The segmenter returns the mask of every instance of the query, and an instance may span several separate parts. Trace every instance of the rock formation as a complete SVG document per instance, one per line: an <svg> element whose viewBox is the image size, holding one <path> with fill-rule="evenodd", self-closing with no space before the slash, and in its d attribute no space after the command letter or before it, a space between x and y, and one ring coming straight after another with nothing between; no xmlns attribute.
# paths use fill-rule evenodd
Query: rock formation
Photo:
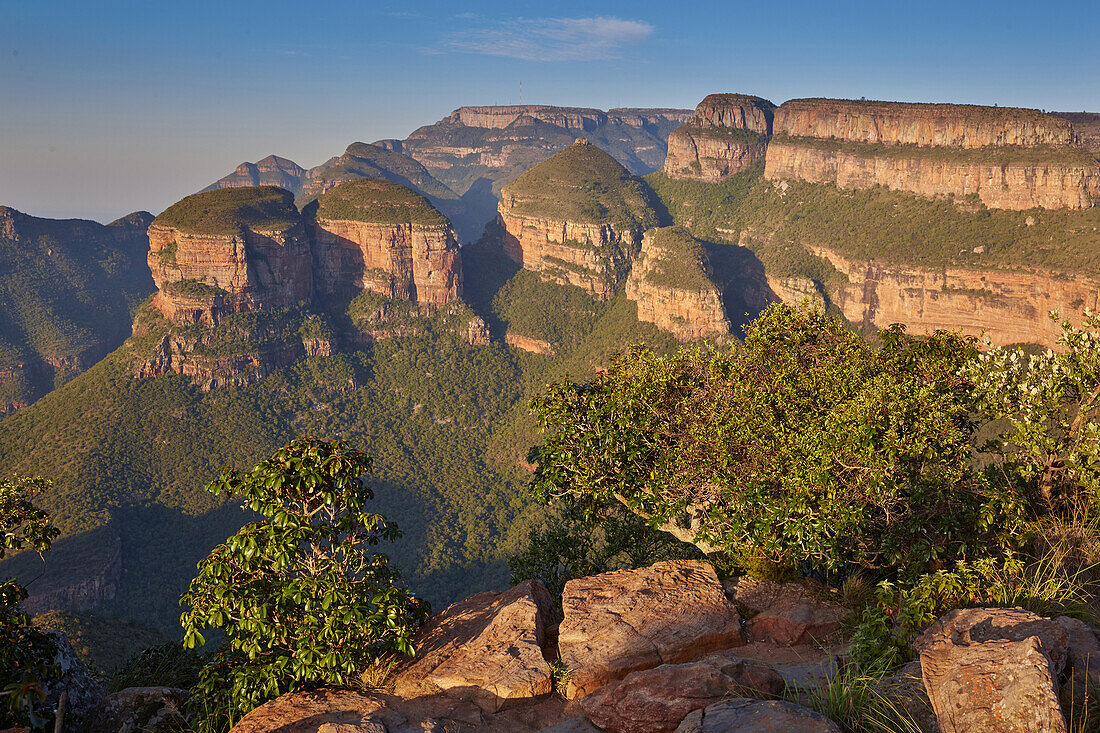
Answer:
<svg viewBox="0 0 1100 733"><path fill-rule="evenodd" d="M710 264L702 244L681 227L668 227L650 230L645 235L625 286L626 297L637 303L639 320L652 323L684 341L725 335L730 332L730 323L726 315L720 292L711 277Z"/></svg>
<svg viewBox="0 0 1100 733"><path fill-rule="evenodd" d="M698 105L690 121L670 134L668 141L668 153L664 163L664 173L674 179L687 179L717 183L764 160L768 140L772 127L774 104L761 98L737 94L714 94L707 97Z"/></svg>
<svg viewBox="0 0 1100 733"><path fill-rule="evenodd" d="M503 232L505 252L512 260L548 281L579 286L601 300L610 298L622 281L635 256L644 231L658 223L651 193L644 183L632 175L609 155L583 138L564 151L532 168L514 182L504 187L498 211L498 225Z"/></svg>
<svg viewBox="0 0 1100 733"><path fill-rule="evenodd" d="M202 191L209 191L231 187L274 186L295 192L301 189L303 179L309 178L307 171L293 161L274 155L270 155L254 163L244 162L237 166L234 172L218 180Z"/></svg>
<svg viewBox="0 0 1100 733"><path fill-rule="evenodd" d="M1082 146L1096 154L1100 155L1100 114L1085 112L1074 113L1068 112L1052 112L1051 115L1069 121L1078 140Z"/></svg>
<svg viewBox="0 0 1100 733"><path fill-rule="evenodd" d="M290 192L270 186L248 188L231 188L191 195L164 211L149 227L149 266L158 290L155 305L169 321L177 324L202 322L213 326L223 314L309 304L313 291L311 246Z"/></svg>
<svg viewBox="0 0 1100 733"><path fill-rule="evenodd" d="M987 207L1008 209L1051 208L1085 208L1100 200L1100 161L1078 145L1078 136L1067 120L1034 110L963 105L918 104L817 99L788 100L775 111L774 134L766 156L765 176L772 180L795 179L834 184L842 188L867 188L878 185L925 196L977 196Z"/></svg>
<svg viewBox="0 0 1100 733"><path fill-rule="evenodd" d="M1027 270L978 269L958 267L923 267L851 260L831 250L818 247L810 250L828 261L847 277L847 283L829 289L828 297L851 322L881 329L893 323L903 323L912 333L928 333L937 329L957 330L967 335L987 334L995 346L1019 343L1034 343L1053 348L1060 333L1059 324L1048 317L1052 309L1076 322L1084 308L1096 309L1100 303L1100 279L1037 269Z"/></svg>
<svg viewBox="0 0 1100 733"><path fill-rule="evenodd" d="M819 713L787 701L769 701L752 698L734 698L713 704L689 714L674 733L728 733L733 730L739 733L771 733L781 731L785 733L840 733L840 726Z"/></svg>
<svg viewBox="0 0 1100 733"><path fill-rule="evenodd" d="M589 694L607 683L622 679L634 671L692 660L712 651L726 649L745 643L737 610L726 598L713 569L709 564L693 561L672 561L657 564L649 568L606 573L566 583L562 601L564 617L559 629L559 649L563 663L572 671L566 695L569 699Z"/></svg>
<svg viewBox="0 0 1100 733"><path fill-rule="evenodd" d="M387 297L439 305L461 296L461 263L457 240L449 222L426 199L405 187L377 178L360 178L333 189L319 198L309 223L314 244L315 274L318 290L323 293L352 293L367 289Z"/></svg>

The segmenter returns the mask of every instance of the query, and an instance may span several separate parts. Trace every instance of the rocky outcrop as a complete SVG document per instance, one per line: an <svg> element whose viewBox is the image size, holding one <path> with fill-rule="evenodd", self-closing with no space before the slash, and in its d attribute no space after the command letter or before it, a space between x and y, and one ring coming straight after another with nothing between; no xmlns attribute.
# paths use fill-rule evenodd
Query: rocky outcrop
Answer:
<svg viewBox="0 0 1100 733"><path fill-rule="evenodd" d="M986 334L995 346L1019 343L1035 343L1053 349L1060 334L1060 325L1047 316L1052 309L1076 322L1084 308L1096 309L1100 303L1100 279L1042 270L1010 270L951 267L932 268L861 261L847 258L831 250L818 247L810 250L827 260L848 279L846 284L830 287L828 296L851 322L882 329L893 323L903 323L911 333L928 333L937 329L957 330L967 335Z"/></svg>
<svg viewBox="0 0 1100 733"><path fill-rule="evenodd" d="M709 260L701 242L693 238L687 230L678 226L651 230L645 234L625 286L626 297L637 304L639 320L650 323L684 341L728 335L731 328L719 290L712 279Z"/></svg>
<svg viewBox="0 0 1100 733"><path fill-rule="evenodd" d="M579 287L599 299L609 299L620 285L638 250L644 231L658 223L652 195L644 183L635 178L610 156L583 138L564 151L532 168L502 190L498 213L498 230L502 232L504 253L523 268L537 273L545 280Z"/></svg>
<svg viewBox="0 0 1100 733"><path fill-rule="evenodd" d="M425 199L410 190L381 179L361 178L332 190L321 197L310 225L314 249L315 276L318 290L324 294L347 293L370 290L386 297L438 305L457 299L461 294L461 261L457 239L448 221Z"/></svg>
<svg viewBox="0 0 1100 733"><path fill-rule="evenodd" d="M751 642L763 642L786 646L820 644L835 633L848 611L839 605L822 598L807 588L794 583L781 584L765 580L759 580L744 576L735 583L726 584L727 594L734 603L752 613L746 624L747 639Z"/></svg>
<svg viewBox="0 0 1100 733"><path fill-rule="evenodd" d="M1031 109L953 104L932 104L830 99L796 99L787 101L775 110L774 132L789 136L869 143L974 149L992 146L1067 146L1077 141L1069 121Z"/></svg>
<svg viewBox="0 0 1100 733"><path fill-rule="evenodd" d="M579 700L579 707L595 725L608 733L670 733L692 712L728 698L748 694L775 696L783 691L784 683L781 677L766 664L725 655L715 655L698 662L662 665L652 669L633 672L620 681L611 682Z"/></svg>
<svg viewBox="0 0 1100 733"><path fill-rule="evenodd" d="M588 694L607 683L623 678L631 672L691 660L712 651L730 648L744 643L738 612L726 598L712 566L696 561L671 561L636 570L618 571L570 581L566 584L562 601L564 618L559 628L559 650L562 662L572 672L566 693L569 699Z"/></svg>
<svg viewBox="0 0 1100 733"><path fill-rule="evenodd" d="M551 670L541 651L550 613L551 601L541 581L526 581L505 592L489 592L476 594L449 607L429 621L414 640L417 656L396 678L394 688L396 695L407 697L442 692L449 695L470 699L489 712L496 712L508 701L533 698L550 693L552 687Z"/></svg>
<svg viewBox="0 0 1100 733"><path fill-rule="evenodd" d="M1056 678L1060 675L1066 663L1069 649L1069 635L1067 627L1055 621L1019 608L968 608L950 611L934 623L912 642L913 651L921 654L941 644L967 645L995 641L1018 642L1033 636L1039 639L1043 654L1049 658L1051 663L1051 674Z"/></svg>
<svg viewBox="0 0 1100 733"><path fill-rule="evenodd" d="M864 189L878 186L928 197L951 195L957 197L976 196L989 208L1015 210L1038 208L1087 208L1100 199L1100 163L1090 155L1072 148L1020 155L1017 159L993 151L986 154L946 155L914 149L901 151L884 146L852 144L840 146L832 142L791 138L776 138L769 143L764 176L774 180L796 179L835 185L843 189Z"/></svg>
<svg viewBox="0 0 1100 733"><path fill-rule="evenodd" d="M98 571L88 573L86 577L75 583L38 592L32 584L31 594L23 602L24 609L30 614L39 614L51 611L64 611L77 612L89 610L106 601L112 600L116 594L122 571L121 552L121 538L112 530L109 538L104 538L109 548L106 552L106 559Z"/></svg>
<svg viewBox="0 0 1100 733"><path fill-rule="evenodd" d="M1086 208L1100 200L1100 162L1079 145L1078 135L1067 120L1033 110L962 105L918 104L811 99L787 101L775 111L774 132L766 157L765 176L773 180L796 179L836 185L841 188L869 188L878 185L923 196L977 196L987 207L1016 210L1035 208Z"/></svg>
<svg viewBox="0 0 1100 733"><path fill-rule="evenodd" d="M149 266L159 293L154 304L168 320L176 324L203 323L214 325L225 314L309 304L313 291L312 258L309 239L289 191L269 187L218 190L189 196L162 213L149 227Z"/></svg>
<svg viewBox="0 0 1100 733"><path fill-rule="evenodd" d="M1055 690L1053 669L1038 637L1030 636L1020 641L991 641L970 644L938 643L920 654L924 681L942 733L965 733L969 731L987 731L991 733L1011 733L1024 730L1040 733L1064 733L1066 726Z"/></svg>
<svg viewBox="0 0 1100 733"><path fill-rule="evenodd" d="M668 153L664 163L664 172L669 178L695 180L711 183L717 183L764 160L768 137L771 133L774 107L772 103L761 98L737 94L715 94L707 97L698 105L690 121L670 134L668 141Z"/></svg>
<svg viewBox="0 0 1100 733"><path fill-rule="evenodd" d="M1071 123L1074 133L1082 146L1095 153L1100 154L1100 114L1085 112L1051 112L1052 116L1064 119Z"/></svg>
<svg viewBox="0 0 1100 733"><path fill-rule="evenodd" d="M751 698L737 698L720 702L689 714L674 733L778 733L840 733L840 726L822 715L802 706L786 701L768 701Z"/></svg>
<svg viewBox="0 0 1100 733"><path fill-rule="evenodd" d="M307 171L291 160L274 155L270 155L254 163L246 162L239 164L234 172L220 179L203 190L208 191L232 187L273 186L296 192L301 188L303 179L307 178Z"/></svg>
<svg viewBox="0 0 1100 733"><path fill-rule="evenodd" d="M188 694L186 690L167 687L131 687L108 695L102 700L88 730L92 733L171 733L189 728L188 722L182 711Z"/></svg>

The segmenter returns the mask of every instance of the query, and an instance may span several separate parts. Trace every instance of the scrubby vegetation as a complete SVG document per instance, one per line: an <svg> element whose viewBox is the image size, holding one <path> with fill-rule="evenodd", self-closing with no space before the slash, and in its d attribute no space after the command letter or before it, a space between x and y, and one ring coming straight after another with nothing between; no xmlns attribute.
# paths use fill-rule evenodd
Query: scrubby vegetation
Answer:
<svg viewBox="0 0 1100 733"><path fill-rule="evenodd" d="M404 186L378 178L361 178L338 185L320 196L317 200L316 216L321 219L331 219L360 221L383 224L415 224L427 226L447 226L447 220L426 198Z"/></svg>
<svg viewBox="0 0 1100 733"><path fill-rule="evenodd" d="M647 270L646 279L654 284L683 290L700 290L713 287L713 283L707 275L707 260L703 243L693 237L685 227L663 227L651 231L646 235L650 240L650 255L640 254L634 266L642 266ZM642 257L652 257L653 262L644 261Z"/></svg>
<svg viewBox="0 0 1100 733"><path fill-rule="evenodd" d="M1030 146L990 146L979 148L965 148L942 146L921 146L910 144L880 144L831 139L794 137L781 133L774 136L773 141L779 143L796 143L800 147L831 154L840 153L866 158L881 158L893 160L913 160L952 164L996 167L1018 165L1044 165L1096 167L1096 159L1092 153L1076 147L1044 145Z"/></svg>
<svg viewBox="0 0 1100 733"><path fill-rule="evenodd" d="M245 228L263 231L282 231L300 221L300 216L294 205L293 193L274 186L258 186L217 189L188 196L165 210L154 220L155 224L171 227L192 234L219 235L235 235Z"/></svg>
<svg viewBox="0 0 1100 733"><path fill-rule="evenodd" d="M644 182L632 175L612 157L595 145L584 143L577 143L532 168L504 188L503 195L515 201L512 212L522 215L595 224L610 224L621 230L650 228L659 224L654 196Z"/></svg>

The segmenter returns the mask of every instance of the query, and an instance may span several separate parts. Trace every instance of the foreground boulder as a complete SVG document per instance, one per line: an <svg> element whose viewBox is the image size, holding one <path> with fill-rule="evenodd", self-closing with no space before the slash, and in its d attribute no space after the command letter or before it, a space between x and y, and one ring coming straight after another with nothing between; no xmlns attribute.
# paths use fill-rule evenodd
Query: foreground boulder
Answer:
<svg viewBox="0 0 1100 733"><path fill-rule="evenodd" d="M921 653L921 664L924 682L943 733L966 733L970 731L993 733L1028 731L1032 733L1063 733L1066 727L1054 686L1053 666L1038 636L1031 636L1019 641L988 641L966 644L956 644L946 640L934 644Z"/></svg>
<svg viewBox="0 0 1100 733"><path fill-rule="evenodd" d="M106 696L101 703L90 729L92 733L168 733L188 729L188 723L182 711L188 692L182 689L167 687L131 687Z"/></svg>
<svg viewBox="0 0 1100 733"><path fill-rule="evenodd" d="M570 699L588 694L609 682L622 679L630 672L692 660L708 652L730 648L744 643L737 610L727 599L712 566L700 561L668 561L644 569L617 571L570 581L565 585L562 602L564 615L559 631L559 649L562 662L572 673L565 696Z"/></svg>
<svg viewBox="0 0 1100 733"><path fill-rule="evenodd" d="M418 653L413 661L397 675L394 692L402 698L441 692L453 696L472 700L485 710L495 712L507 701L549 694L552 688L551 670L541 651L550 608L550 600L544 585L538 580L528 580L504 592L480 593L454 604L432 618L413 641Z"/></svg>
<svg viewBox="0 0 1100 733"><path fill-rule="evenodd" d="M727 652L712 655L698 662L661 666L628 674L623 680L612 682L579 700L579 706L593 723L609 733L670 733L691 712L730 697L752 693L774 696L783 692L784 682L777 672L767 665L757 661L741 659Z"/></svg>
<svg viewBox="0 0 1100 733"><path fill-rule="evenodd" d="M1051 661L1051 676L1057 679L1065 666L1069 647L1069 632L1066 626L1023 609L987 608L955 609L942 617L911 643L914 651L920 654L940 643L963 645L992 641L1021 641L1033 636L1041 640L1041 649Z"/></svg>
<svg viewBox="0 0 1100 733"><path fill-rule="evenodd" d="M806 586L796 583L779 583L745 577L727 585L727 591L734 603L753 613L746 623L748 641L791 646L818 643L836 632L847 610L816 595Z"/></svg>
<svg viewBox="0 0 1100 733"><path fill-rule="evenodd" d="M749 698L738 698L721 702L693 712L685 717L674 733L840 733L841 729L837 724L820 714L801 706L785 701L766 701Z"/></svg>

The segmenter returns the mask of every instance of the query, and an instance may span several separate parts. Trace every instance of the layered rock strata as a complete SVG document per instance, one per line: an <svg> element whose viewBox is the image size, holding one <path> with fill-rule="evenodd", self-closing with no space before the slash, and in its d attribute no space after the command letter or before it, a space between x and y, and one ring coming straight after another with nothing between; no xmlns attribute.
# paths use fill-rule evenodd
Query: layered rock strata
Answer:
<svg viewBox="0 0 1100 733"><path fill-rule="evenodd" d="M448 221L437 212L426 199L400 186L380 179L360 179L346 184L322 196L310 227L314 245L315 267L318 291L329 294L370 290L387 297L439 305L458 299L461 294L461 263L458 242Z"/></svg>
<svg viewBox="0 0 1100 733"><path fill-rule="evenodd" d="M768 137L771 133L774 107L772 103L761 98L737 94L715 94L707 97L698 105L690 121L670 134L668 141L668 152L664 165L664 173L673 179L689 179L712 183L717 183L764 160Z"/></svg>
<svg viewBox="0 0 1100 733"><path fill-rule="evenodd" d="M679 226L651 230L645 234L625 287L626 297L637 303L639 320L652 323L679 339L687 341L728 334L731 328L719 290L712 279L709 261L701 243Z"/></svg>
<svg viewBox="0 0 1100 733"><path fill-rule="evenodd" d="M621 283L637 252L644 230L656 224L657 219L649 189L606 153L583 138L564 151L531 169L513 183L504 187L498 209L498 225L503 234L503 247L507 256L522 267L537 273L546 281L578 286L598 299L609 299Z"/></svg>
<svg viewBox="0 0 1100 733"><path fill-rule="evenodd" d="M1056 348L1061 326L1048 316L1051 309L1076 322L1084 308L1096 309L1100 304L1100 279L1042 270L1009 270L950 267L931 268L851 260L829 249L817 247L810 250L827 260L848 279L846 284L830 287L829 298L851 322L882 329L894 323L902 323L912 333L928 333L937 329L957 330L966 335L987 335L995 347L1018 343L1035 343L1050 348Z"/></svg>
<svg viewBox="0 0 1100 733"><path fill-rule="evenodd" d="M787 101L775 111L774 134L766 154L765 177L775 180L794 179L833 184L843 188L867 188L879 185L924 196L975 196L990 208L1016 209L1043 208L1086 208L1100 198L1100 162L1078 144L1079 137L1067 120L1034 110L972 106L808 99Z"/></svg>
<svg viewBox="0 0 1100 733"><path fill-rule="evenodd" d="M289 192L273 187L216 190L187 197L157 217L148 229L149 245L148 263L158 290L154 304L173 324L204 322L213 326L223 314L308 304L313 292L312 255L307 233Z"/></svg>

